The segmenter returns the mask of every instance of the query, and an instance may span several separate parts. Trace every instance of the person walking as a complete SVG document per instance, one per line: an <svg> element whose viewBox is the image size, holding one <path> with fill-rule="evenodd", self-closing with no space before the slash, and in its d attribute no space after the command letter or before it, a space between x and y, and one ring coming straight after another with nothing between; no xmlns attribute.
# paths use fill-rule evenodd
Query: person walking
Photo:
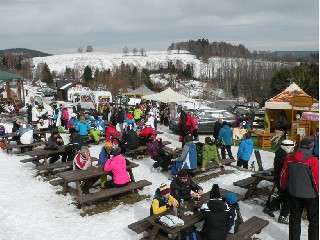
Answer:
<svg viewBox="0 0 320 240"><path fill-rule="evenodd" d="M305 207L307 211L307 218L309 222L308 235L308 240L314 240L319 239L319 160L315 157L312 156L313 140L305 138L300 141L300 148L295 151L287 157L280 175L280 184L282 190L287 190L290 196L290 206L289 229L289 240L299 240L301 233L301 216Z"/></svg>

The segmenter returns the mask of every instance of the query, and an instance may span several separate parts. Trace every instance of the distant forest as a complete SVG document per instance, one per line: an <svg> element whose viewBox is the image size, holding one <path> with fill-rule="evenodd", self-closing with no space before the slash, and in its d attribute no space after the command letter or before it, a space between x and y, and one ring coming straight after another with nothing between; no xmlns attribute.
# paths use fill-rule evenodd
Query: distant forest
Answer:
<svg viewBox="0 0 320 240"><path fill-rule="evenodd" d="M250 52L243 44L235 45L224 42L209 42L206 38L184 42L173 43L167 48L168 52L175 50L178 54L187 51L194 55L205 63L205 75L198 78L194 78L194 66L188 64L184 64L179 60L173 61L168 61L167 66L160 66L156 69L148 67L149 68L139 69L135 66L124 64L113 69L99 69L92 66L86 66L84 70L67 68L65 69L64 73L58 73L51 71L46 63L34 66L31 58L41 56L48 56L49 54L23 48L0 50L0 69L16 73L28 79L35 81L40 80L53 87L55 86L55 79L76 80L82 79L86 84L94 89L100 88L101 90L106 89L110 90L114 96L118 94L121 88L124 91L128 88L134 89L145 83L152 90L159 91L168 86L172 87L175 81L179 80L182 85L184 81L195 80L204 82L208 85L203 91L201 97L207 100L213 100L211 90L219 88L224 90L227 97L236 98L240 96L244 96L248 99L255 97L268 97L276 95L279 91L283 90L292 82L296 83L309 94L318 99L319 93L319 56L318 52L313 52L309 55L305 52L280 52L258 51ZM161 86L153 84L150 80L150 74L153 73L169 74L171 80L167 86ZM219 68L217 69L210 58L217 57L214 61L218 61Z"/></svg>

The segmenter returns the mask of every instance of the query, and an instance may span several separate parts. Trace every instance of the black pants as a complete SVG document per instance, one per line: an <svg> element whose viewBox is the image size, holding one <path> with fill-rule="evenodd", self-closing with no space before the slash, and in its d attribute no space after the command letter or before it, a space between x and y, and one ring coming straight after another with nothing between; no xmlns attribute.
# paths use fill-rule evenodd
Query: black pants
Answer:
<svg viewBox="0 0 320 240"><path fill-rule="evenodd" d="M289 240L300 240L301 230L301 217L304 207L307 211L307 218L309 222L308 235L309 240L319 240L319 198L299 198L290 196L290 206L289 229Z"/></svg>
<svg viewBox="0 0 320 240"><path fill-rule="evenodd" d="M270 201L266 206L269 210L274 211L272 210L277 208L275 207L280 203L281 208L280 212L280 216L286 217L289 215L290 211L290 196L287 192L282 190L278 190L278 196L277 198Z"/></svg>
<svg viewBox="0 0 320 240"><path fill-rule="evenodd" d="M62 156L62 160L60 161L65 162L66 162L67 154L65 153L58 153L60 154L56 154L50 155L49 164L52 164L60 159L60 156Z"/></svg>
<svg viewBox="0 0 320 240"><path fill-rule="evenodd" d="M238 167L242 167L246 169L248 169L248 162L250 161L246 161L240 158L237 160L237 165Z"/></svg>
<svg viewBox="0 0 320 240"><path fill-rule="evenodd" d="M222 159L226 159L226 154L225 150L227 150L229 158L232 159L234 159L231 151L231 145L223 145L221 149L221 151Z"/></svg>
<svg viewBox="0 0 320 240"><path fill-rule="evenodd" d="M157 118L155 116L154 121L154 127L156 131L157 129Z"/></svg>
<svg viewBox="0 0 320 240"><path fill-rule="evenodd" d="M155 155L157 156L153 156L152 158L155 162L156 161L153 165L154 168L160 167L160 166L164 169L166 169L164 170L168 169L168 166L170 162L168 162L168 160L166 156L164 155Z"/></svg>
<svg viewBox="0 0 320 240"><path fill-rule="evenodd" d="M115 184L113 180L113 179L110 181L105 182L105 188L113 188L122 187L127 185L131 182L128 182L124 184Z"/></svg>

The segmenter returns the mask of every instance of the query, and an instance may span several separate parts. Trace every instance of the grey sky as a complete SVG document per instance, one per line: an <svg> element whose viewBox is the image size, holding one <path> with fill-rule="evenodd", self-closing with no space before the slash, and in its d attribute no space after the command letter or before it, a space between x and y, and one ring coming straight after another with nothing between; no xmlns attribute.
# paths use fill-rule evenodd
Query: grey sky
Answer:
<svg viewBox="0 0 320 240"><path fill-rule="evenodd" d="M194 0L63 0L0 0L1 13L0 28L0 49L15 48L22 47L52 53L75 53L79 46L92 45L96 51L121 52L125 46L138 49L143 48L147 51L156 50L166 50L172 42L186 41L190 39L207 38L210 42L217 41L223 41L234 44L244 44L250 51L257 50L319 50L319 1L315 0Z"/></svg>

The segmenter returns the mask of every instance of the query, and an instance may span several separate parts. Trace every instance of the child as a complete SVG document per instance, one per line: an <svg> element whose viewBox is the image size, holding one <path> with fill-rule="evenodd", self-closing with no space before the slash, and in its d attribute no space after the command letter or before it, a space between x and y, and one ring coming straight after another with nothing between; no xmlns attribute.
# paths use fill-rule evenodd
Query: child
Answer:
<svg viewBox="0 0 320 240"><path fill-rule="evenodd" d="M162 183L158 189L157 187L157 189L154 196L151 207L150 208L150 215L154 215L163 213L164 212L171 207L176 207L178 206L178 202L174 197L170 195L171 190L167 184Z"/></svg>
<svg viewBox="0 0 320 240"><path fill-rule="evenodd" d="M227 222L227 228L229 233L233 234L237 232L238 232L239 228L240 221L241 219L241 215L239 206L237 202L237 197L235 193L231 192L227 194L224 197L225 202L227 203L230 209L229 212L229 214Z"/></svg>

